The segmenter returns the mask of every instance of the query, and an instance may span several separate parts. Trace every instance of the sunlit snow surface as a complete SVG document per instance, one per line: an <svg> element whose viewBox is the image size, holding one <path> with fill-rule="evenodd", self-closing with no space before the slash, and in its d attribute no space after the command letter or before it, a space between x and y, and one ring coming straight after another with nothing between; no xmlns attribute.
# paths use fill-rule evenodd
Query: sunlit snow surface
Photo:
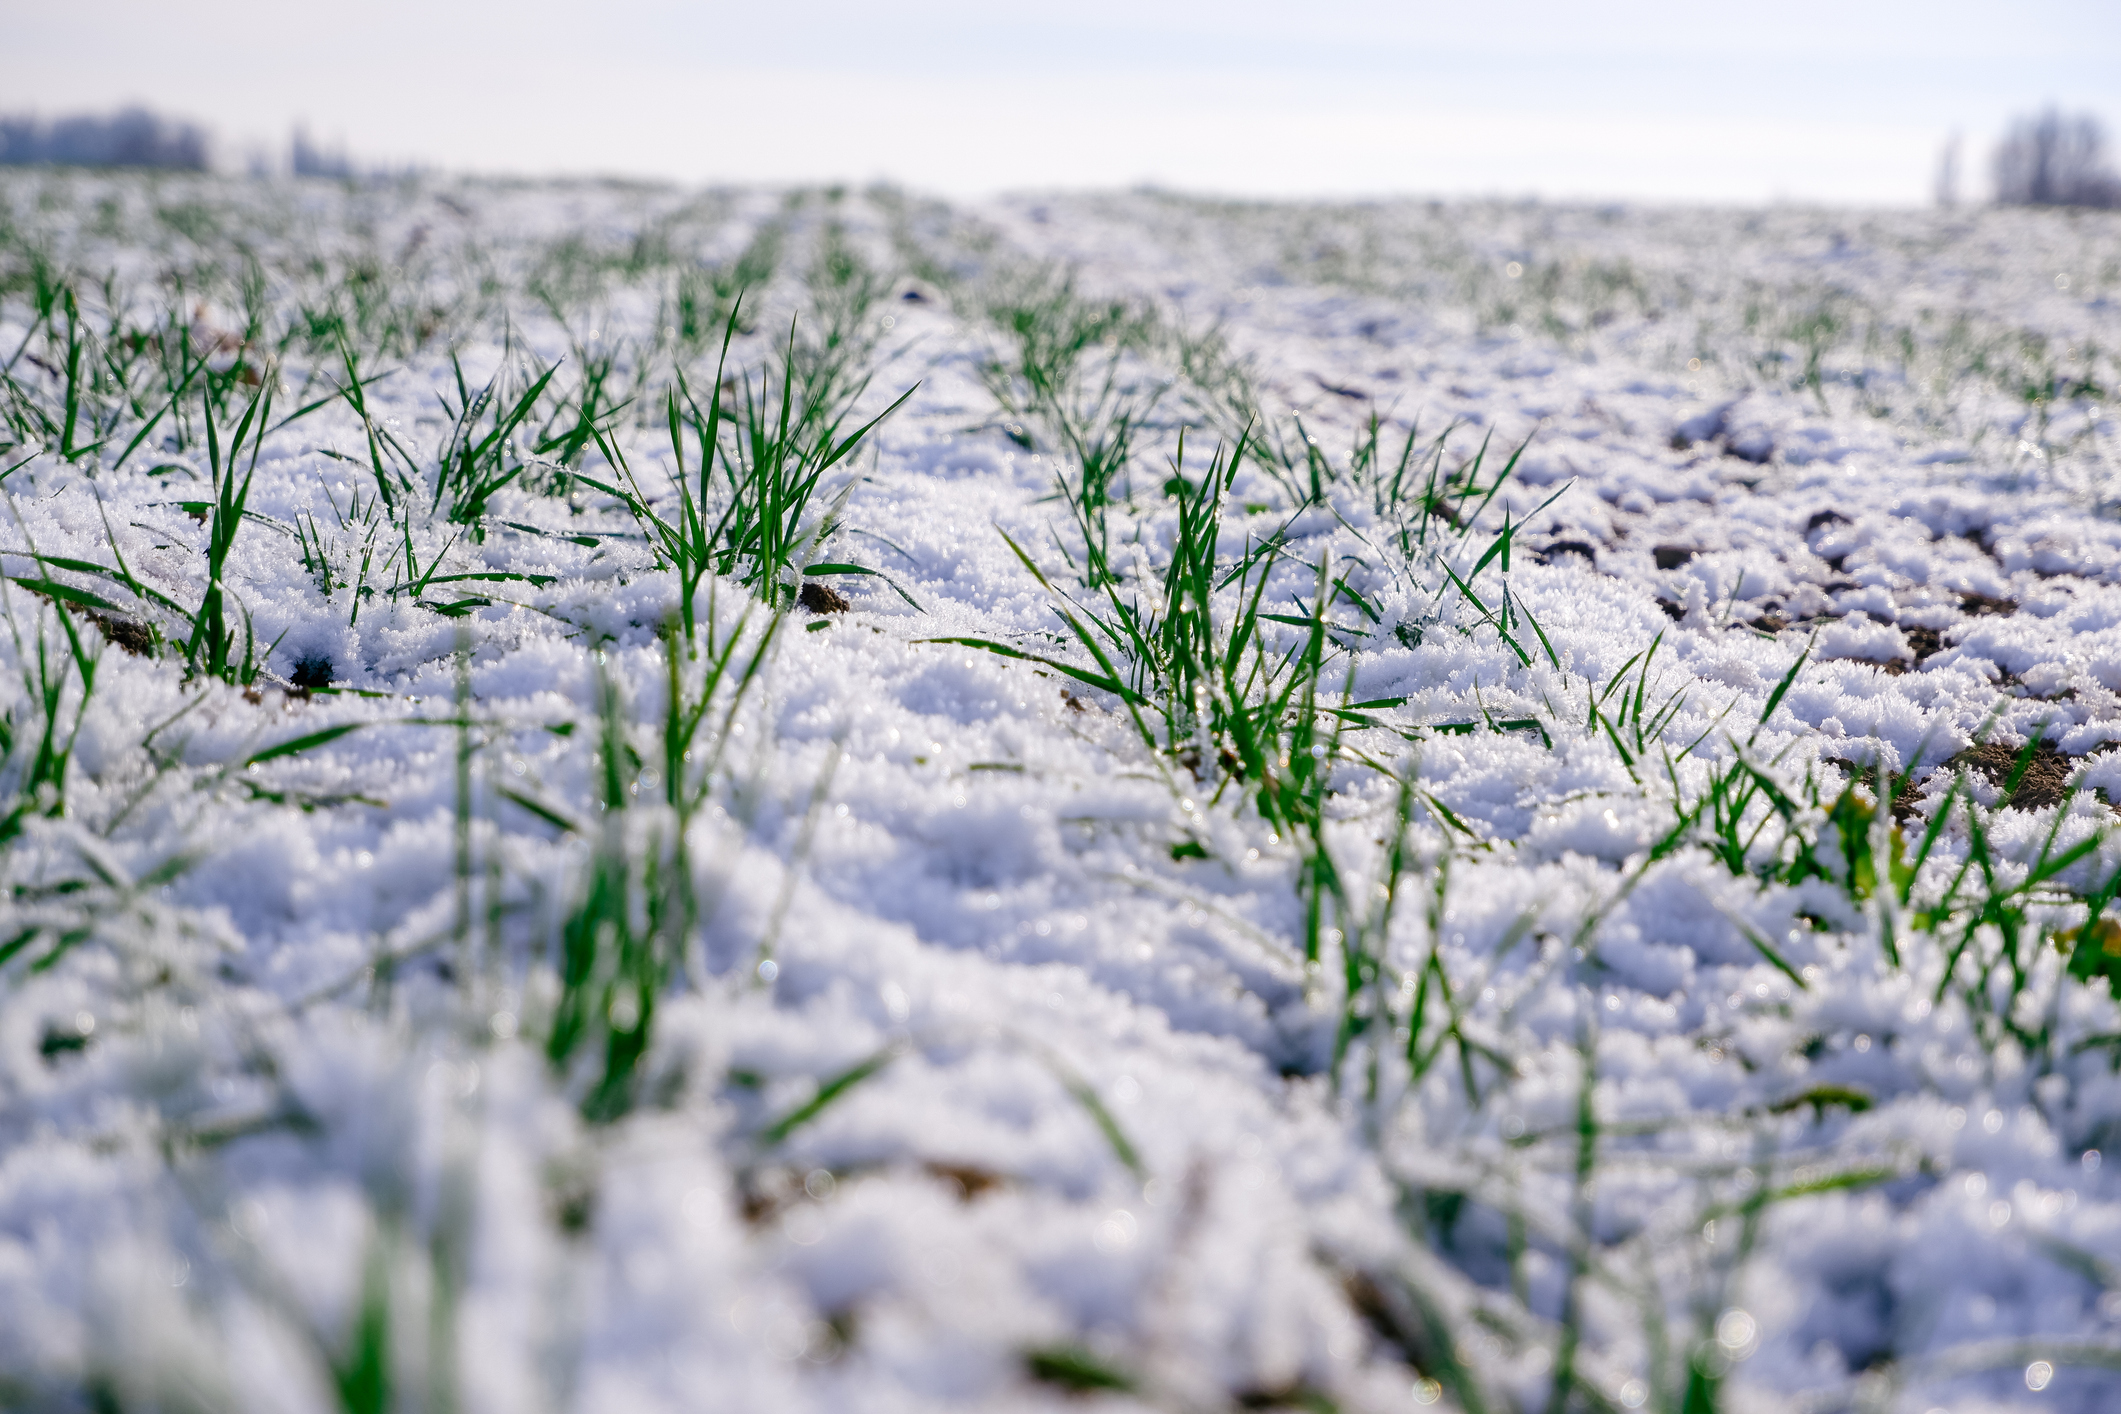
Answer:
<svg viewBox="0 0 2121 1414"><path fill-rule="evenodd" d="M42 919L88 919L55 966L17 954L0 982L0 1402L27 1408L362 1408L361 1312L385 1310L387 1389L403 1408L645 1410L1424 1408L1450 1343L1495 1408L1547 1408L1564 1318L1591 1407L1679 1406L1672 1362L1698 1342L1725 1409L2109 1409L2121 1403L2121 1193L2098 1148L2121 1139L2116 1007L2042 958L2031 1000L2050 1043L1984 1045L1923 939L1893 968L1857 911L1827 883L1762 889L1691 849L1641 869L1671 810L1586 723L1585 695L1661 634L1655 691L1686 694L1665 743L1747 736L1798 653L1814 655L1755 743L1792 779L1830 759L1930 772L1982 730L2014 744L2043 724L2121 799L2121 577L2110 425L2098 407L2121 335L2121 223L2058 214L1606 211L1510 206L1240 207L1143 194L944 210L901 198L457 185L358 192L11 176L0 357L29 332L28 249L135 288L238 247L376 261L403 301L491 298L460 358L476 387L512 352L573 361L649 337L678 269L732 260L763 221L783 223L783 263L736 355L756 365L804 304L800 271L829 221L891 282L865 411L921 388L862 454L839 557L886 568L919 604L848 578L852 612L783 635L694 843L710 915L669 998L631 1115L593 1126L544 1057L552 942L590 848L497 792L593 820L596 663L613 675L652 761L674 584L637 540L421 533L420 555L555 578L456 620L391 596L323 598L286 528L370 491L361 424L336 402L268 437L230 578L280 679L318 658L361 697L185 685L181 663L103 652L62 820L36 819L7 852L0 939ZM1172 329L1218 333L1259 416L1340 462L1368 410L1499 462L1531 438L1480 539L1565 491L1519 532L1507 579L1560 658L1528 668L1470 614L1354 656L1358 699L1404 697L1395 724L1539 717L1551 730L1428 737L1420 777L1478 841L1422 818L1393 948L1407 967L1438 945L1468 1041L1411 1088L1392 1054L1326 1075L1340 1013L1336 968L1303 969L1293 854L1237 798L1168 787L1112 698L1071 706L1054 675L934 638L1045 633L1060 624L1000 532L1061 573L1054 458L1012 439L978 372L1002 338L972 307L980 282L1043 261L1070 267L1083 294L1149 303ZM206 457L157 439L117 472L43 453L9 473L5 549L109 563L112 538L143 581L195 601L206 530L183 513ZM1226 396L1145 355L1131 377L1171 380L1135 461L1145 543L1170 537L1158 492L1182 421L1194 469L1233 427ZM368 400L409 445L432 452L456 378L440 343L386 365ZM1333 838L1364 879L1391 813L1391 782L1350 764ZM610 501L507 492L494 516L541 529L633 531ZM1297 558L1359 555L1371 509L1352 497L1297 523ZM470 649L472 873L459 887L455 654ZM619 419L636 472L658 491L671 464L660 402ZM1072 1346L1137 1387L1078 1396L1026 1360ZM567 240L604 262L552 310L527 291ZM879 1054L890 1060L776 1145L761 1136L832 1078ZM1287 517L1283 490L1249 467L1232 493L1265 533ZM283 408L330 390L335 364L290 353ZM2036 850L2054 811L1995 815L2002 850ZM1600 1136L1591 1182L1577 1186L1585 1057ZM1410 622L1423 605L1357 563L1352 583ZM11 586L14 664L50 609ZM352 735L245 769L272 744L356 721ZM1377 1308L1385 1286L1426 1299L1388 1340ZM2041 371L2094 384L2033 404L2020 389ZM42 889L95 857L91 903ZM2089 793L2066 808L2076 835L2112 817ZM219 295L194 311L202 331L241 324ZM1398 761L1409 743L1377 731L1349 741ZM1827 1085L1870 1106L1784 1104ZM1770 940L1809 985L1767 963L1748 935ZM168 884L124 886L181 856Z"/></svg>

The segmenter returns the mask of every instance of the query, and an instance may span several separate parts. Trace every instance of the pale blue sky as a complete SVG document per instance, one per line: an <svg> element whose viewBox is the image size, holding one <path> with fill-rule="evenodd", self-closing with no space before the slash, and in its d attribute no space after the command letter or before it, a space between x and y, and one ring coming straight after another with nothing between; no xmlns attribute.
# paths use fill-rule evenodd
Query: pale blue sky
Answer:
<svg viewBox="0 0 2121 1414"><path fill-rule="evenodd" d="M0 0L0 111L70 112L133 100L208 122L237 163L253 145L280 151L295 120L360 156L487 171L624 173L701 180L892 179L945 193L1154 182L1183 189L1276 195L1429 192L1695 200L1925 202L1946 139L1963 133L1966 189L1979 193L1989 149L2010 115L2054 102L2095 111L2121 130L2121 4L2114 0L1778 0L1773 4L1521 0L1515 4L1102 0L1034 8L955 0L789 0L742 3L376 0L357 6L313 7L245 0Z"/></svg>

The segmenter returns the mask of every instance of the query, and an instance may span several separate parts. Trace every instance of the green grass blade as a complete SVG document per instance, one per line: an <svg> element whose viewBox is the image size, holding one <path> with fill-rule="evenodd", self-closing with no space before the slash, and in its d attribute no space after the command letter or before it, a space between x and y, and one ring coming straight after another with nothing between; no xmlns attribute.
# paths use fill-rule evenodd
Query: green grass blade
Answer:
<svg viewBox="0 0 2121 1414"><path fill-rule="evenodd" d="M340 724L303 735L261 750L246 758L243 764L249 766L284 757L291 756L344 737L368 724L356 722Z"/></svg>

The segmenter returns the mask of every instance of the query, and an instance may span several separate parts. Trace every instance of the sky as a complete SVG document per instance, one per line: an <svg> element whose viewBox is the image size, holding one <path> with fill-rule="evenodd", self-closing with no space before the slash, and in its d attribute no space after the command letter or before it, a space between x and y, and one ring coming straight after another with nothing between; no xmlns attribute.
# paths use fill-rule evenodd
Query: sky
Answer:
<svg viewBox="0 0 2121 1414"><path fill-rule="evenodd" d="M693 0L368 0L357 8L238 0L0 0L0 112L79 113L135 101L209 126L222 164L240 168L255 151L283 160L294 124L362 160L507 174L606 174L724 182L892 181L945 195L1141 185L1254 196L1465 194L1699 202L1927 203L1933 196L1941 153L1959 135L1962 196L1982 194L1990 150L2012 117L2052 104L2096 113L2121 134L2121 4L2113 0L1710 0L1527 0L1480 5L1364 0L1090 0L1028 7L969 0Z"/></svg>

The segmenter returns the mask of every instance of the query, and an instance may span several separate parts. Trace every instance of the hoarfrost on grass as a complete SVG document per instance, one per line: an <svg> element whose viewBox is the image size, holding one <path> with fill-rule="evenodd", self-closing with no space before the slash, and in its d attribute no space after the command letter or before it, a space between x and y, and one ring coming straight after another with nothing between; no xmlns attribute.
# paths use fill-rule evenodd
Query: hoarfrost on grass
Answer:
<svg viewBox="0 0 2121 1414"><path fill-rule="evenodd" d="M2115 228L2111 217L1210 204L1151 193L944 208L894 193L687 193L610 185L279 185L45 174L0 183L9 681L0 1050L0 1389L39 1407L871 1408L1056 1408L1087 1392L1151 1407L1906 1407L2103 1409L2116 1391L2121 1215L2100 1159L2121 1109L2101 888L2119 866L2105 805L2121 718L2109 419ZM821 472L814 495L741 544L720 520L767 457ZM1243 686L1116 630L1125 604L1261 667ZM1248 740L1243 694L1309 660L1313 677ZM774 442L780 403L841 417L821 451ZM1168 567L1202 545L1216 584L1189 601Z"/></svg>

